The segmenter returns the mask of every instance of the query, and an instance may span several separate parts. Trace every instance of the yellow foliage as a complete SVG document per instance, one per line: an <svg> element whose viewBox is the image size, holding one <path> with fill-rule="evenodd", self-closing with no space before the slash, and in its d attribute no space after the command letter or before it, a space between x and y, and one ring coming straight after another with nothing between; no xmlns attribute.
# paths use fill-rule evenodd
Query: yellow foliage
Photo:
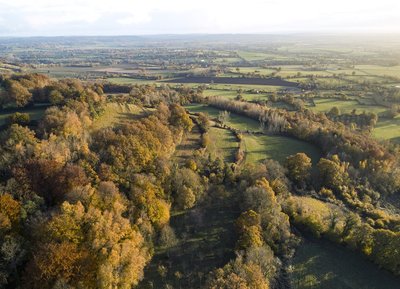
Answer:
<svg viewBox="0 0 400 289"><path fill-rule="evenodd" d="M4 195L0 195L0 230L6 230L11 229L12 226L18 224L20 217L21 210L21 206L19 202L15 200L14 200L10 194L2 194Z"/></svg>

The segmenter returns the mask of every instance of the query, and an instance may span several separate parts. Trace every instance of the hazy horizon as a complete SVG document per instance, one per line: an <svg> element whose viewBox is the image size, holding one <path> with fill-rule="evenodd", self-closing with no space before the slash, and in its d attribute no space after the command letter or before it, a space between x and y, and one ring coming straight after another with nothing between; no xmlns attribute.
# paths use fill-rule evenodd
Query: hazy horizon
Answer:
<svg viewBox="0 0 400 289"><path fill-rule="evenodd" d="M189 1L175 0L170 1L150 0L144 2L124 0L107 1L103 0L94 1L62 0L57 1L43 0L32 1L24 0L17 0L13 2L0 0L1 9L0 14L0 36L92 36L159 35L206 34L281 34L304 33L361 33L366 34L400 33L400 18L397 13L400 9L400 2L394 0L370 1L351 1L340 0L330 3L314 0L298 1L290 0L286 1L268 0L229 1L225 0L217 1L205 0L198 3Z"/></svg>

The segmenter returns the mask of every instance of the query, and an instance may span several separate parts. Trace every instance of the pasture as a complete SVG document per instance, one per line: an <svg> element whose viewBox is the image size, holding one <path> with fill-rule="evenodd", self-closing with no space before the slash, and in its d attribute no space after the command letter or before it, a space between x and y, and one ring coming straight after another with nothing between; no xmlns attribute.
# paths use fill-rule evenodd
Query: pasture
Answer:
<svg viewBox="0 0 400 289"><path fill-rule="evenodd" d="M358 70L365 73L365 74L370 75L381 76L381 77L385 76L389 76L393 77L400 78L400 66L389 66L369 65L357 65L356 68Z"/></svg>
<svg viewBox="0 0 400 289"><path fill-rule="evenodd" d="M306 153L312 160L314 164L319 161L320 155L319 149L314 146L305 142L288 137L281 136L261 135L250 135L246 134L242 136L245 145L246 157L246 163L252 163L261 162L266 159L272 159L280 162L284 162L288 156L301 152Z"/></svg>
<svg viewBox="0 0 400 289"><path fill-rule="evenodd" d="M378 139L385 140L389 140L395 143L400 144L400 117L397 117L397 118L389 120L379 120L372 132L372 136Z"/></svg>
<svg viewBox="0 0 400 289"><path fill-rule="evenodd" d="M225 124L239 130L244 131L250 130L254 132L261 131L260 124L256 121L243 116L232 113L231 112L229 117ZM201 112L206 113L210 116L209 117L215 120L219 114L222 110L205 105L201 104L195 104L189 105L184 107L193 113L197 113Z"/></svg>
<svg viewBox="0 0 400 289"><path fill-rule="evenodd" d="M355 108L356 113L360 113L365 112L375 113L380 116L389 109L383 106L373 105L368 105L360 104L354 100L342 100L331 98L320 98L314 100L315 106L309 106L308 108L316 112L328 112L333 107L338 107L341 113L351 113Z"/></svg>
<svg viewBox="0 0 400 289"><path fill-rule="evenodd" d="M219 96L224 97L230 99L235 99L238 95L239 93L235 90L225 90L211 89L207 89L203 91L203 96L207 97L212 96ZM264 93L251 93L243 92L240 94L244 100L248 101L263 100L267 100L268 96Z"/></svg>
<svg viewBox="0 0 400 289"><path fill-rule="evenodd" d="M210 143L208 149L213 156L217 156L222 158L226 162L234 162L237 149L238 149L239 143L236 138L231 131L222 128L212 127L208 133L210 139Z"/></svg>
<svg viewBox="0 0 400 289"><path fill-rule="evenodd" d="M108 81L115 84L127 85L142 84L153 84L157 82L153 80L136 79L134 78L121 77L113 77L105 79Z"/></svg>
<svg viewBox="0 0 400 289"><path fill-rule="evenodd" d="M213 83L220 84L226 84L247 85L263 85L270 86L268 85L276 86L293 87L297 87L298 85L297 83L284 80L277 78L261 78L253 77L249 78L233 77L211 77L194 76L190 77L178 78L164 81L162 82L177 83L183 83L181 84L190 83L196 83L215 84Z"/></svg>
<svg viewBox="0 0 400 289"><path fill-rule="evenodd" d="M367 260L359 254L338 245L322 240L315 240L311 239L303 242L297 250L291 267L292 271L290 275L292 289L376 289L395 289L399 288L400 278L394 276L388 272L380 269L375 265Z"/></svg>
<svg viewBox="0 0 400 289"><path fill-rule="evenodd" d="M215 84L205 84L208 89L217 90L222 90L237 91L238 89L242 89L243 91L250 90L258 90L264 92L262 93L269 92L276 92L284 90L299 90L296 88L292 87L290 88L282 86L268 85L258 85L252 84L252 85L230 84L219 84L213 83ZM200 85L197 83L184 83L185 86L197 87Z"/></svg>
<svg viewBox="0 0 400 289"><path fill-rule="evenodd" d="M102 114L94 121L92 125L92 129L96 130L105 127L111 127L122 123L127 120L139 117L146 114L150 110L146 109L143 109L135 105L131 104L108 103L105 108Z"/></svg>

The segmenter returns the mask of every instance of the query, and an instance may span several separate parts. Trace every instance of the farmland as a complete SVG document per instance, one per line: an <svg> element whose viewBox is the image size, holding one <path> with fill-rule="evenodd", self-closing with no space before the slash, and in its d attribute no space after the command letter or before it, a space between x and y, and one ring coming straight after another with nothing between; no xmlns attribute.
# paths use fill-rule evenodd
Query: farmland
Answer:
<svg viewBox="0 0 400 289"><path fill-rule="evenodd" d="M0 287L6 267L11 289L19 280L15 270L43 276L53 270L44 288L73 288L84 283L75 268L84 271L89 277L110 269L116 277L135 276L125 288L232 288L231 280L243 288L397 289L400 275L399 235L400 149L400 42L380 43L347 40L345 45L336 38L322 40L303 36L229 35L193 36L112 37L108 38L0 39L0 50L6 64L1 66L0 95L2 132L0 197L14 206L16 221L3 222L8 237L4 246L14 246L14 235L28 252L16 266L0 260ZM71 261L71 287L65 273L42 265L63 259L70 250L78 261ZM51 102L54 107L42 121L26 124L16 117L12 121L21 125L5 126L6 119L14 112L27 112L33 120L40 120ZM27 289L32 281L38 289L43 281L39 278L24 284ZM89 265L93 260L105 261L94 270ZM253 277L265 287L255 287ZM30 229L41 228L37 234Z"/></svg>
<svg viewBox="0 0 400 289"><path fill-rule="evenodd" d="M359 113L364 112L376 113L379 116L383 116L381 115L389 109L383 106L373 105L363 105L358 102L354 100L344 100L332 99L327 98L327 99L314 99L315 106L310 106L309 109L319 112L328 112L332 107L336 107L343 113L350 113L354 110Z"/></svg>
<svg viewBox="0 0 400 289"><path fill-rule="evenodd" d="M378 123L371 134L378 139L389 140L395 143L400 144L400 119L398 116L396 119L390 120L382 120L378 122Z"/></svg>
<svg viewBox="0 0 400 289"><path fill-rule="evenodd" d="M181 78L166 81L166 82L177 83L197 83L214 84L212 83L221 84L226 84L247 85L257 85L276 86L293 87L297 87L297 83L286 81L276 78L249 78L227 77L187 77Z"/></svg>

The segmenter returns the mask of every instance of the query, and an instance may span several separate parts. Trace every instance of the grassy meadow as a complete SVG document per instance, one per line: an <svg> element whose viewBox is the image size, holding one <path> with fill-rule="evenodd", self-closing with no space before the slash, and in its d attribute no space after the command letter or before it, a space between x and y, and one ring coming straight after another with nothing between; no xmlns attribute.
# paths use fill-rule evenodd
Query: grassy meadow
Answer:
<svg viewBox="0 0 400 289"><path fill-rule="evenodd" d="M208 149L212 155L222 157L225 162L234 162L236 152L239 146L239 143L236 138L230 130L219 128L213 127L209 130L208 134L210 138L210 143Z"/></svg>
<svg viewBox="0 0 400 289"><path fill-rule="evenodd" d="M93 129L99 129L105 127L111 127L122 123L127 120L139 117L147 112L147 111L135 105L131 104L108 103L105 108L103 112L98 119L95 120L92 126Z"/></svg>
<svg viewBox="0 0 400 289"><path fill-rule="evenodd" d="M245 134L243 138L245 146L246 156L246 163L253 163L260 162L266 159L273 159L280 162L284 162L288 156L301 152L306 153L312 160L314 164L320 159L320 153L317 148L307 143L292 138L281 136L259 135L249 135Z"/></svg>
<svg viewBox="0 0 400 289"><path fill-rule="evenodd" d="M233 128L244 131L248 130L254 132L261 131L260 124L256 121L243 116L232 113L231 112L229 118L226 122L226 125L230 126ZM198 113L200 112L208 114L211 119L216 119L221 111L221 110L212 107L207 105L198 104L189 105L184 107L193 113Z"/></svg>
<svg viewBox="0 0 400 289"><path fill-rule="evenodd" d="M36 106L36 107L20 109L11 111L6 110L4 111L0 111L0 125L4 125L6 122L7 118L14 114L15 112L28 113L30 117L30 120L38 120L42 118L47 107L48 106Z"/></svg>
<svg viewBox="0 0 400 289"><path fill-rule="evenodd" d="M297 250L292 264L291 281L291 285L293 289L395 289L399 288L400 279L381 269L360 255L345 248L326 241L312 239L304 241Z"/></svg>

